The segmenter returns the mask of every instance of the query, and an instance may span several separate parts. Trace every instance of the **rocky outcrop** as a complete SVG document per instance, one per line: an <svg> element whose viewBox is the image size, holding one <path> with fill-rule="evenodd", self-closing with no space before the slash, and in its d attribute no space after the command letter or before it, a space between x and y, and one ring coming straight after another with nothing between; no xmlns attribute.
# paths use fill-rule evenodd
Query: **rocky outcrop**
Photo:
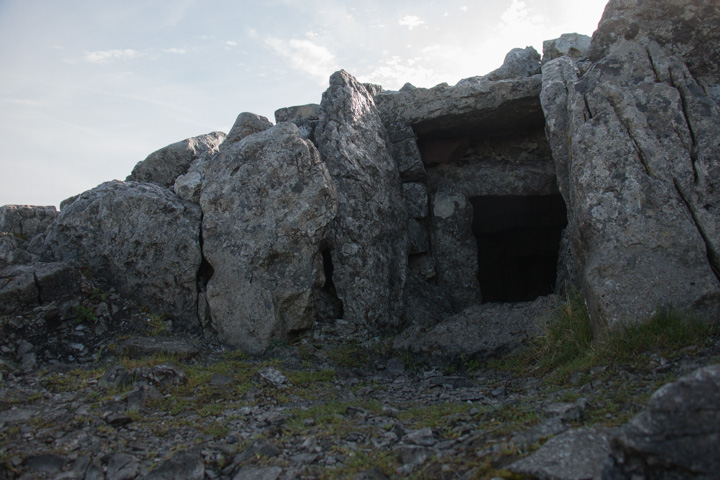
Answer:
<svg viewBox="0 0 720 480"><path fill-rule="evenodd" d="M82 275L78 267L67 262L40 262L32 264L14 265L0 270L0 314L19 314L31 309L51 302L67 300L83 292Z"/></svg>
<svg viewBox="0 0 720 480"><path fill-rule="evenodd" d="M404 305L407 258L407 214L404 207L397 167L388 150L388 137L373 99L364 86L346 72L341 71L331 75L329 88L323 95L320 111L320 121L315 133L321 155L328 168L338 192L338 212L331 231L330 251L333 267L332 282L343 305L345 318L350 321L379 329L398 326L401 322Z"/></svg>
<svg viewBox="0 0 720 480"><path fill-rule="evenodd" d="M193 162L202 155L212 154L217 152L220 144L225 140L225 134L221 132L213 132L211 133L186 139L167 146L150 154L146 159L138 163L133 169L132 173L127 177L126 181L151 182L166 187L172 187L179 175L186 173Z"/></svg>
<svg viewBox="0 0 720 480"><path fill-rule="evenodd" d="M31 249L45 261L63 261L72 262L86 269L89 274L126 296L155 311L172 315L182 324L189 326L197 324L197 295L196 278L201 261L200 242L200 209L195 205L182 201L165 188L149 183L110 181L84 193L63 209L57 219L48 229L43 242L33 242Z"/></svg>
<svg viewBox="0 0 720 480"><path fill-rule="evenodd" d="M487 131L491 132L509 128L519 130L544 121L539 101L542 80L539 74L531 77L511 79L495 82L485 80L480 82L453 87L442 85L429 89L419 88L402 92L384 92L376 97L377 108L386 124L399 123L411 125L416 135L422 138L429 133L439 137L448 132Z"/></svg>
<svg viewBox="0 0 720 480"><path fill-rule="evenodd" d="M58 215L57 209L53 206L6 205L0 207L0 233L8 233L28 242L36 235L44 232Z"/></svg>
<svg viewBox="0 0 720 480"><path fill-rule="evenodd" d="M486 77L489 80L493 81L528 77L540 74L540 55L532 46L524 48L517 48L513 49L507 54L501 67L489 73Z"/></svg>
<svg viewBox="0 0 720 480"><path fill-rule="evenodd" d="M547 40L543 42L543 53L542 62L545 63L549 61L563 56L567 56L574 60L578 60L587 56L591 42L591 37L575 33L562 34L558 39Z"/></svg>
<svg viewBox="0 0 720 480"><path fill-rule="evenodd" d="M272 127L273 125L267 118L259 115L248 112L243 112L238 115L234 124L220 148L222 150L230 147L244 138L255 133L259 133Z"/></svg>
<svg viewBox="0 0 720 480"><path fill-rule="evenodd" d="M594 35L589 53L591 60L596 62L607 56L611 49L617 44L625 40L642 45L648 45L654 42L661 46L670 55L676 55L682 58L688 69L701 88L716 99L720 101L720 32L716 27L720 14L720 4L711 0L664 0L660 1L638 0L610 0Z"/></svg>
<svg viewBox="0 0 720 480"><path fill-rule="evenodd" d="M313 145L302 138L296 126L290 123L281 123L270 129L250 136L224 150L207 168L200 201L203 211L203 252L209 268L205 297L211 318L211 324L223 342L253 353L263 352L272 341L310 328L315 318L318 292L324 284L322 250L337 209L337 195L325 165Z"/></svg>
<svg viewBox="0 0 720 480"><path fill-rule="evenodd" d="M606 480L621 480L634 478L707 479L716 478L720 467L720 458L717 454L720 449L720 439L717 434L720 429L720 365L713 365L701 369L659 389L651 398L647 409L630 420L612 440L612 458L606 465L602 478Z"/></svg>
<svg viewBox="0 0 720 480"><path fill-rule="evenodd" d="M276 122L290 122L295 124L300 131L302 137L315 143L315 130L319 122L319 118L320 104L308 104L306 105L296 106L278 109L274 113Z"/></svg>
<svg viewBox="0 0 720 480"><path fill-rule="evenodd" d="M720 235L720 193L715 186L720 170L720 145L715 141L720 124L720 111L704 86L689 70L697 59L679 56L693 45L700 49L699 36L685 35L685 46L666 49L651 39L661 33L652 33L656 16L649 11L673 12L675 2L632 2L634 10L628 11L630 3L610 2L592 45L594 65L582 78L567 56L544 64L542 100L562 193L569 208L569 231L573 252L580 265L580 284L598 332L617 323L647 318L661 305L698 310L712 318L720 311L719 251ZM618 14L637 22L625 32L624 23L614 23ZM705 13L719 12L716 7L707 7ZM706 78L713 70L705 67Z"/></svg>

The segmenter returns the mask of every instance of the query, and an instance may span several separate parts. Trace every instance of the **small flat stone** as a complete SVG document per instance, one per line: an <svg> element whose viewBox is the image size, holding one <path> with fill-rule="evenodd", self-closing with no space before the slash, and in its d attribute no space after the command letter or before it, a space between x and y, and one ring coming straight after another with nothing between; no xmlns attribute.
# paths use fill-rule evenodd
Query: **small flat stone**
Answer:
<svg viewBox="0 0 720 480"><path fill-rule="evenodd" d="M66 457L54 454L41 454L27 457L24 462L30 471L46 473L56 473L60 471L68 461Z"/></svg>
<svg viewBox="0 0 720 480"><path fill-rule="evenodd" d="M248 466L240 469L233 478L233 480L277 480L282 472L281 467L256 467Z"/></svg>

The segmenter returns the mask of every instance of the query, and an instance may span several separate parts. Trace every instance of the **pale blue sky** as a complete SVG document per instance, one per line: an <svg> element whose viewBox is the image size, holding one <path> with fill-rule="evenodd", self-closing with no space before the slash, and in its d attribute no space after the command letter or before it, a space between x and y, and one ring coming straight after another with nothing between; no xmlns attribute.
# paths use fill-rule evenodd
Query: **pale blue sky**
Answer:
<svg viewBox="0 0 720 480"><path fill-rule="evenodd" d="M319 102L330 75L341 67L363 81L382 84L385 89L399 89L406 81L422 88L486 73L499 66L509 49L531 45L541 52L542 41L570 32L591 34L600 19L606 0L387 0L381 1L277 0L0 0L0 205L13 203L50 205L112 179L125 179L137 162L156 149L188 137L219 130L227 132L240 112L248 111L264 115L274 122L274 111L282 107Z"/></svg>

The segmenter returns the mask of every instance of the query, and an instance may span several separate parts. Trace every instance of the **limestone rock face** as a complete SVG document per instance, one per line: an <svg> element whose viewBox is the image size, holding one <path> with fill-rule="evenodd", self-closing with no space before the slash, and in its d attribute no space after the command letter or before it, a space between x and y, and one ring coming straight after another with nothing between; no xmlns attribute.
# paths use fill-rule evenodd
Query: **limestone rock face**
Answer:
<svg viewBox="0 0 720 480"><path fill-rule="evenodd" d="M397 122L412 126L415 134L421 137L426 134L451 130L461 130L469 125L476 130L487 129L491 131L507 128L521 129L530 124L543 123L543 118L539 102L542 80L539 75L528 77L511 79L494 82L487 80L455 87L442 86L426 89L419 88L403 92L383 93L375 97L378 110L386 124Z"/></svg>
<svg viewBox="0 0 720 480"><path fill-rule="evenodd" d="M701 369L661 388L652 395L647 409L637 415L621 428L620 432L612 441L612 461L606 465L602 478L608 480L639 478L704 479L716 478L720 467L720 457L716 454L720 449L720 439L717 434L720 429L720 365L713 365Z"/></svg>
<svg viewBox="0 0 720 480"><path fill-rule="evenodd" d="M563 56L567 56L574 60L576 60L586 56L590 47L591 37L575 33L562 34L558 39L547 40L543 42L543 54L542 61L545 63L556 58Z"/></svg>
<svg viewBox="0 0 720 480"><path fill-rule="evenodd" d="M0 232L8 233L27 241L31 240L36 234L43 233L58 215L57 209L53 206L6 205L0 207Z"/></svg>
<svg viewBox="0 0 720 480"><path fill-rule="evenodd" d="M318 293L324 283L322 249L336 211L337 196L326 167L312 144L302 138L296 126L290 123L281 123L272 128L249 136L221 152L207 168L200 200L203 212L203 253L213 272L206 289L206 301L210 311L212 326L218 333L221 341L255 354L264 351L272 339L284 339L288 333L297 332L310 328L315 318Z"/></svg>
<svg viewBox="0 0 720 480"><path fill-rule="evenodd" d="M547 120L546 126L557 167L560 189L569 208L569 233L572 249L580 267L580 283L596 328L649 317L660 305L696 309L712 318L720 309L720 227L720 192L716 186L720 173L719 110L702 81L695 78L688 67L697 60L690 54L688 62L674 52L689 52L689 44L668 50L650 39L653 20L631 28L639 29L636 40L625 40L620 30L610 33L614 8L621 8L627 18L653 17L646 9L668 9L672 2L610 2L604 17L605 26L593 39L595 62L592 69L580 78L570 58L559 58L544 64L542 102ZM685 39L691 43L698 39L692 34ZM624 9L629 4L635 5L633 11ZM705 49L705 41L694 46ZM717 8L708 6L710 14Z"/></svg>
<svg viewBox="0 0 720 480"><path fill-rule="evenodd" d="M171 187L179 175L186 173L194 160L204 154L217 152L220 144L225 140L225 134L221 132L214 132L190 138L174 143L152 153L134 167L132 173L127 177L126 181L149 182L166 187Z"/></svg>
<svg viewBox="0 0 720 480"><path fill-rule="evenodd" d="M332 227L331 255L334 268L333 281L339 299L343 302L345 319L372 328L385 328L398 325L403 313L407 260L407 219L397 167L389 152L387 134L372 97L363 85L345 71L339 71L331 76L329 89L324 93L320 111L320 121L315 134L321 155L329 170L338 191L338 215Z"/></svg>
<svg viewBox="0 0 720 480"><path fill-rule="evenodd" d="M598 61L608 54L613 45L626 40L630 40L643 45L656 42L671 55L677 55L683 59L696 82L705 88L714 88L717 94L720 81L720 31L717 27L720 16L720 3L713 0L611 0L606 6L603 16L593 37L589 54L591 60Z"/></svg>
<svg viewBox="0 0 720 480"><path fill-rule="evenodd" d="M81 292L82 282L81 284L82 275L77 267L67 262L40 262L31 264L8 266L0 271L0 313L7 314L18 313L50 302L66 300Z"/></svg>
<svg viewBox="0 0 720 480"><path fill-rule="evenodd" d="M176 317L180 324L191 326L197 324L197 306L196 277L201 262L200 239L200 209L195 205L182 201L168 190L157 185L146 183L110 181L84 193L63 209L57 219L47 230L44 242L30 246L45 261L69 261L86 268L97 278L129 297L159 313L168 313Z"/></svg>

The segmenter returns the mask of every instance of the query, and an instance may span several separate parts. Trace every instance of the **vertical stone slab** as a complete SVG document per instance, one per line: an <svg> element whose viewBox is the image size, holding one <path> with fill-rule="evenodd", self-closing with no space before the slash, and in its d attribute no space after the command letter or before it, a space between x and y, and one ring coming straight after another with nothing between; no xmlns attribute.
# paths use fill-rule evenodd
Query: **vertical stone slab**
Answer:
<svg viewBox="0 0 720 480"><path fill-rule="evenodd" d="M473 208L469 200L461 193L447 186L443 186L438 189L432 197L433 239L433 252L436 260L437 284L449 293L454 310L458 312L468 306L481 301L481 295L478 277L478 259L477 244L472 231Z"/></svg>
<svg viewBox="0 0 720 480"><path fill-rule="evenodd" d="M407 263L407 219L397 167L388 150L387 135L372 97L363 85L344 70L331 75L329 88L323 95L320 111L320 120L315 136L322 158L327 165L338 192L338 214L332 228L331 252L334 269L333 280L338 296L343 303L346 319L372 328L381 329L399 325L403 314Z"/></svg>
<svg viewBox="0 0 720 480"><path fill-rule="evenodd" d="M720 129L720 115L716 104L703 93L679 58L671 56L653 41L646 45L623 40L610 48L585 76L576 81L567 59L560 58L547 63L543 70L543 92L541 96L546 116L548 134L561 178L558 183L569 207L569 233L581 270L581 286L596 328L601 331L617 323L639 321L652 315L658 307L671 306L700 311L713 317L720 307L720 283L712 268L717 268L718 222L719 196L711 178L717 178L719 160L717 143L708 133Z"/></svg>
<svg viewBox="0 0 720 480"><path fill-rule="evenodd" d="M250 353L262 353L273 339L286 339L287 334L310 328L314 320L318 293L324 282L321 247L328 234L328 228L336 213L336 193L326 167L312 143L303 139L297 127L290 123L281 123L267 130L250 135L225 149L207 166L200 201L203 212L203 254L214 273L207 284L206 297L212 324L222 342L239 347Z"/></svg>

